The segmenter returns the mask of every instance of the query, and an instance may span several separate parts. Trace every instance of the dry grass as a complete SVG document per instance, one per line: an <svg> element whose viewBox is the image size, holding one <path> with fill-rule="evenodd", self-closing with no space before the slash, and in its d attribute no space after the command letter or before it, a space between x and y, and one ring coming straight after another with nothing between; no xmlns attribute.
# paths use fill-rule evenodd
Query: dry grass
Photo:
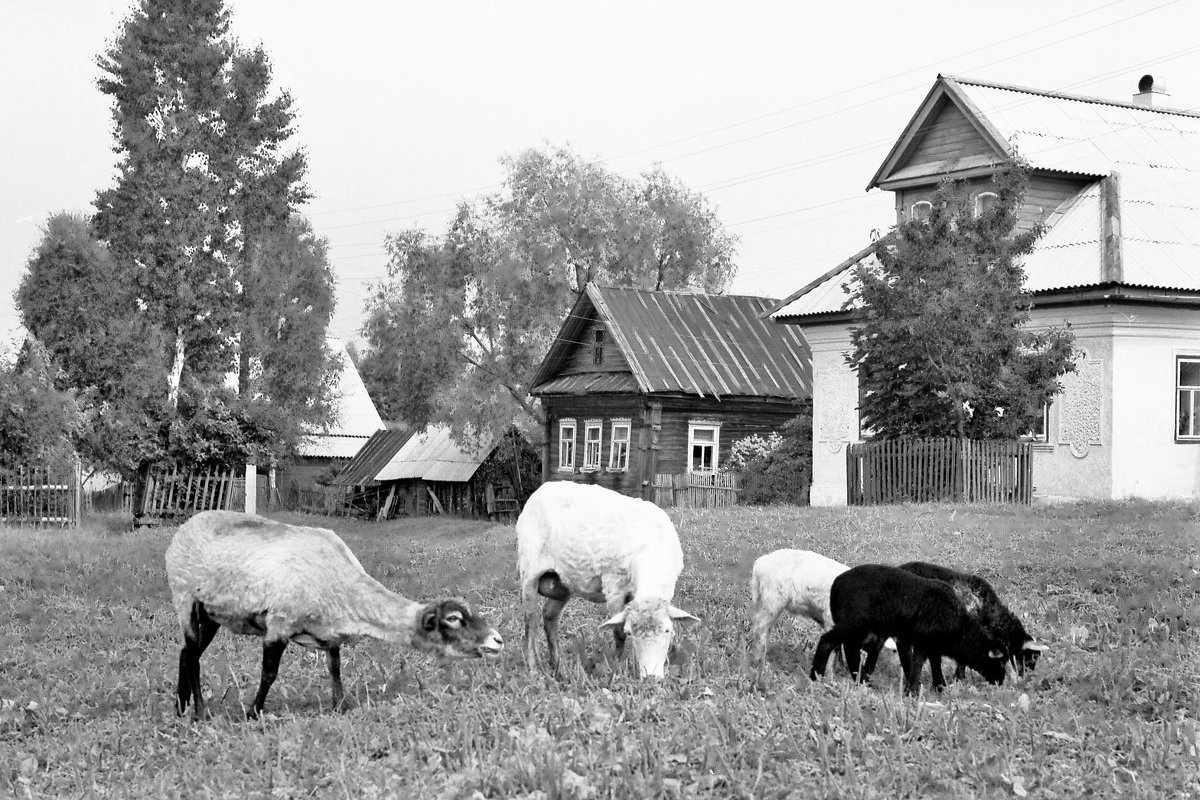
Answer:
<svg viewBox="0 0 1200 800"><path fill-rule="evenodd" d="M376 577L410 596L463 593L495 619L510 645L497 662L441 662L371 644L348 649L343 660L347 687L359 707L332 715L323 657L289 647L264 720L249 724L240 718L257 682L258 641L221 633L202 664L216 718L201 726L176 718L172 705L179 641L163 577L162 557L171 530L122 533L120 520L100 519L81 532L0 531L0 792L20 797L94 796L543 798L666 797L1127 797L1200 796L1200 668L1197 663L1200 622L1200 508L1185 505L1095 504L1033 509L933 506L843 510L778 508L676 513L687 562L676 603L705 620L681 639L668 680L655 684L636 681L625 664L610 665L611 640L598 632L602 608L570 604L563 618L565 676L561 682L526 673L521 665L513 527L441 519L368 524L330 520ZM815 685L805 677L817 631L809 621L785 621L773 636L766 679L754 682L743 670L748 638L746 579L754 557L783 545L814 549L848 563L923 558L975 570L988 578L1031 631L1052 644L1033 677L992 688L972 676L940 696L904 699L895 663L883 665L874 688L854 686L837 670Z"/></svg>

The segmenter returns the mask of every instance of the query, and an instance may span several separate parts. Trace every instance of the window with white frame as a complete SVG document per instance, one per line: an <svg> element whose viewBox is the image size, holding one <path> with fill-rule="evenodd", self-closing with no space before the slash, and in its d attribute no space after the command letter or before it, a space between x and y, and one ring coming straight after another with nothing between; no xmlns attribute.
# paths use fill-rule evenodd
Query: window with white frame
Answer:
<svg viewBox="0 0 1200 800"><path fill-rule="evenodd" d="M1050 403L1043 403L1040 415L1036 418L1033 425L1029 431L1020 438L1037 443L1044 443L1048 441L1049 423L1049 413Z"/></svg>
<svg viewBox="0 0 1200 800"><path fill-rule="evenodd" d="M917 221L925 221L929 219L932 209L932 204L928 201L917 201L912 204L910 208L910 219Z"/></svg>
<svg viewBox="0 0 1200 800"><path fill-rule="evenodd" d="M587 420L585 424L585 430L583 466L583 470L596 470L600 468L601 460L602 422L598 420Z"/></svg>
<svg viewBox="0 0 1200 800"><path fill-rule="evenodd" d="M720 423L698 421L689 423L689 455L688 472L715 472L718 462Z"/></svg>
<svg viewBox="0 0 1200 800"><path fill-rule="evenodd" d="M631 419L613 419L611 424L609 471L627 471L628 463L631 428Z"/></svg>
<svg viewBox="0 0 1200 800"><path fill-rule="evenodd" d="M993 208L998 202L998 195L993 192L981 192L975 196L974 205L974 215L977 217L981 216L986 212Z"/></svg>
<svg viewBox="0 0 1200 800"><path fill-rule="evenodd" d="M575 463L576 420L572 418L559 420L559 459L558 470L563 471L573 471Z"/></svg>
<svg viewBox="0 0 1200 800"><path fill-rule="evenodd" d="M1176 394L1177 398L1176 419L1176 441L1200 442L1200 355L1196 356L1178 356L1176 360Z"/></svg>

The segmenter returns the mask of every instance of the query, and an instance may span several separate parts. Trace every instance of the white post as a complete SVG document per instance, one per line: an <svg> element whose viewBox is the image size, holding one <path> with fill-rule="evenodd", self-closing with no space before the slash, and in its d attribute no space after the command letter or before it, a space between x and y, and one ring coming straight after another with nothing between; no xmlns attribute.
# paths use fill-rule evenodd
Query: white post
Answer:
<svg viewBox="0 0 1200 800"><path fill-rule="evenodd" d="M256 514L256 486L257 468L255 464L251 463L247 463L245 467L245 505L244 509L247 514Z"/></svg>

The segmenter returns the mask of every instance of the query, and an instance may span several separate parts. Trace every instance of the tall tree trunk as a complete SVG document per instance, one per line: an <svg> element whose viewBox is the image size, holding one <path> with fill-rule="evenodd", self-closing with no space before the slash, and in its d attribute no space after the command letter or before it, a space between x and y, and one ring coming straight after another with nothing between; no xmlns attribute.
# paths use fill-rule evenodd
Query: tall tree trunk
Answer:
<svg viewBox="0 0 1200 800"><path fill-rule="evenodd" d="M177 410L180 387L185 358L185 345L182 327L177 327L174 352L174 358L168 378L168 402L172 410Z"/></svg>

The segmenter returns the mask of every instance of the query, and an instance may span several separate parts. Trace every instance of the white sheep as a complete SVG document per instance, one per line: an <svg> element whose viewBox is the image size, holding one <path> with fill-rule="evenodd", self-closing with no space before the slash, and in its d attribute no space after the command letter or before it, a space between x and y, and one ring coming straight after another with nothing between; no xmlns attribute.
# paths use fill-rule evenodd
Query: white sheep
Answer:
<svg viewBox="0 0 1200 800"><path fill-rule="evenodd" d="M830 609L830 590L835 579L850 567L813 551L784 548L761 556L753 564L750 585L751 591L752 619L750 663L756 666L762 663L766 654L770 631L784 611L809 618L825 630L833 625ZM896 648L890 638L886 644L890 650Z"/></svg>
<svg viewBox="0 0 1200 800"><path fill-rule="evenodd" d="M250 715L261 714L267 694L277 675L280 658L288 643L327 650L334 708L342 708L344 695L340 672L340 646L368 637L444 655L468 657L500 653L503 638L461 598L444 598L423 604L394 593L366 573L357 558L335 533L323 528L288 525L253 515L227 511L204 511L192 517L177 530L165 554L168 582L185 641L180 653L177 710L181 715L192 698L197 719L205 715L200 683L200 657L222 624L236 633L263 637L262 675Z"/></svg>
<svg viewBox="0 0 1200 800"><path fill-rule="evenodd" d="M539 595L546 598L541 614L552 669L558 670L558 623L563 608L572 595L606 605L611 617L601 625L613 630L618 656L630 636L641 676L663 677L675 622L699 622L696 617L671 605L676 583L684 563L676 529L665 512L656 505L597 486L556 480L542 485L530 497L516 523L519 571L525 623L525 659L530 670L536 670L535 633Z"/></svg>

